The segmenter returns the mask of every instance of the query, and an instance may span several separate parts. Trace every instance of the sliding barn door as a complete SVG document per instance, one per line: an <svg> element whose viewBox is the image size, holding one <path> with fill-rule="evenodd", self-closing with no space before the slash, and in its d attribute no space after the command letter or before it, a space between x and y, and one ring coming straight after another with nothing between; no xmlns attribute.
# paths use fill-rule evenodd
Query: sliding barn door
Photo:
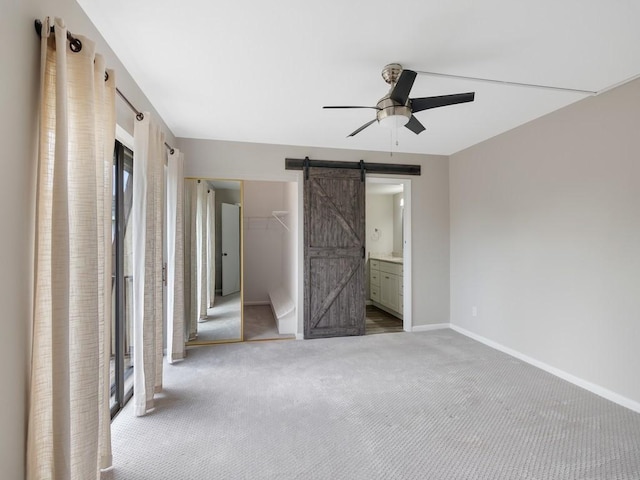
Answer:
<svg viewBox="0 0 640 480"><path fill-rule="evenodd" d="M304 257L305 265L304 306L304 337L309 338L362 335L365 331L365 271L364 256L365 234L365 183L360 170L311 167L305 175L304 192Z"/></svg>

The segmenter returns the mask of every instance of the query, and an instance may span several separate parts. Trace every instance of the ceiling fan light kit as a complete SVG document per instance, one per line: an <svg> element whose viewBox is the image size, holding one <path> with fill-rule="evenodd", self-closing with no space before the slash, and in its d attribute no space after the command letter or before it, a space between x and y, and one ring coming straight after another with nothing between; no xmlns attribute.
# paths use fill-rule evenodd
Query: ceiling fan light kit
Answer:
<svg viewBox="0 0 640 480"><path fill-rule="evenodd" d="M404 126L408 123L412 115L410 107L403 106L389 105L390 106L384 107L377 112L377 120L382 127L391 128L396 128Z"/></svg>
<svg viewBox="0 0 640 480"><path fill-rule="evenodd" d="M420 133L426 129L413 114L423 110L461 103L474 101L474 92L441 96L417 98L408 98L417 74L415 71L403 69L401 65L394 63L385 66L382 71L382 77L391 87L388 94L378 101L376 107L362 106L328 106L322 107L327 109L348 108L368 108L377 110L376 117L353 132L348 137L354 136L375 122L389 128L396 128L404 126L416 134Z"/></svg>

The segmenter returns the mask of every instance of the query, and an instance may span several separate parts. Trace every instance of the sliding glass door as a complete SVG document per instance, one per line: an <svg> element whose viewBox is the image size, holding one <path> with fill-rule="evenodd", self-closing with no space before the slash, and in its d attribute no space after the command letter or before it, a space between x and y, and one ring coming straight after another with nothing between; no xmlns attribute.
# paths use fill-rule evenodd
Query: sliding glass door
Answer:
<svg viewBox="0 0 640 480"><path fill-rule="evenodd" d="M112 417L121 409L133 394L133 339L132 320L133 312L132 241L131 216L133 181L133 152L116 140L113 167L112 233L113 252L111 347L111 395L110 404Z"/></svg>

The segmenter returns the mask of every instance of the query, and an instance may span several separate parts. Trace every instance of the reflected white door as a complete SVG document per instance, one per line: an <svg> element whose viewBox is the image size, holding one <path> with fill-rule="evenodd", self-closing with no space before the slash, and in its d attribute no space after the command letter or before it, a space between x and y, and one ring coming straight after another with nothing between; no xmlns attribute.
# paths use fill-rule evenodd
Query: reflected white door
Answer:
<svg viewBox="0 0 640 480"><path fill-rule="evenodd" d="M225 296L240 291L240 207L236 205L221 203L221 229L222 281L222 295Z"/></svg>

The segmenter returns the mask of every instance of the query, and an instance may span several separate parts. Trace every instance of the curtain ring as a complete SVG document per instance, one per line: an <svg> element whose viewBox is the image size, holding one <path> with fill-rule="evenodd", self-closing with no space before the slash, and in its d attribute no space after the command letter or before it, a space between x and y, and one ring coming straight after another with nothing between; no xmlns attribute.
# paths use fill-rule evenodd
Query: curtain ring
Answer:
<svg viewBox="0 0 640 480"><path fill-rule="evenodd" d="M68 37L70 37L70 49L75 53L77 53L81 51L82 47L82 43L79 39L72 37L69 34Z"/></svg>

